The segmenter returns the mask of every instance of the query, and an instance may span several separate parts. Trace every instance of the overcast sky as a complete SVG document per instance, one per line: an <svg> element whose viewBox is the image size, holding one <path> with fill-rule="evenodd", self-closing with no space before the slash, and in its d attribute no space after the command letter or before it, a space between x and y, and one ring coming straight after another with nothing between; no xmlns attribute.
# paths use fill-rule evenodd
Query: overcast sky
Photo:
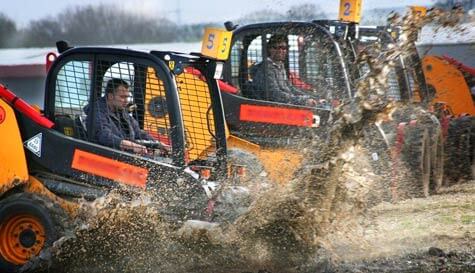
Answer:
<svg viewBox="0 0 475 273"><path fill-rule="evenodd" d="M173 20L178 17L177 10L180 10L180 17L184 23L211 22L216 22L236 19L242 16L255 11L266 9L270 9L280 12L284 12L291 6L306 3L313 3L323 9L328 14L338 12L339 4L339 0L118 0L5 0L1 0L0 11L4 13L12 19L16 21L19 26L24 26L31 20L41 19L48 16L54 16L69 7L78 5L99 4L99 3L110 4L150 16L157 15L165 17ZM430 5L435 1L431 0L363 0L363 9L398 6L419 5Z"/></svg>

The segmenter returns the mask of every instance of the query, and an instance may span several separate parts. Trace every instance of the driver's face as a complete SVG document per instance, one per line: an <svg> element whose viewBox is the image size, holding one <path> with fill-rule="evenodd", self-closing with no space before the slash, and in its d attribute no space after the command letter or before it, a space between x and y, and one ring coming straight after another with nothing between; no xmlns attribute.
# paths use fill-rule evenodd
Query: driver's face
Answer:
<svg viewBox="0 0 475 273"><path fill-rule="evenodd" d="M129 101L130 93L127 87L123 85L119 85L115 90L113 93L108 95L109 101L110 106L114 109L123 110L127 105Z"/></svg>
<svg viewBox="0 0 475 273"><path fill-rule="evenodd" d="M288 46L286 42L280 42L270 47L269 52L270 58L275 61L281 62L285 61L286 58L288 53Z"/></svg>

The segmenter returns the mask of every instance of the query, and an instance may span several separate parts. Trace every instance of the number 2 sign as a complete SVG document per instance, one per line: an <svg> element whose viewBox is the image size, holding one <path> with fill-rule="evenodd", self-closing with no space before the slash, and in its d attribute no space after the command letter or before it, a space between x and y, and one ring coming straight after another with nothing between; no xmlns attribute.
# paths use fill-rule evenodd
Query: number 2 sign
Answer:
<svg viewBox="0 0 475 273"><path fill-rule="evenodd" d="M361 12L362 0L340 0L339 20L350 22L359 23L361 19Z"/></svg>

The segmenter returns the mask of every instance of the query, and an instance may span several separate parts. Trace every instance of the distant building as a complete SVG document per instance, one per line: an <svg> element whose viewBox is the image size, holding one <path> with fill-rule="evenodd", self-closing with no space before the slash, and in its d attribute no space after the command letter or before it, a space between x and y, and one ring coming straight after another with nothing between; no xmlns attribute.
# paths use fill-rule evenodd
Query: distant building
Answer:
<svg viewBox="0 0 475 273"><path fill-rule="evenodd" d="M430 26L424 27L419 35L417 46L420 55L433 55L442 56L446 55L455 59L470 67L475 67L475 23L473 22L458 25L455 27L442 27Z"/></svg>
<svg viewBox="0 0 475 273"><path fill-rule="evenodd" d="M26 49L6 49L0 50L0 84L3 84L17 95L32 104L36 104L42 107L44 98L44 87L46 76L46 55L56 50L49 48L28 48Z"/></svg>
<svg viewBox="0 0 475 273"><path fill-rule="evenodd" d="M17 95L29 103L38 105L42 108L44 104L45 81L47 73L46 70L46 57L49 52L58 52L54 48L21 48L19 49L0 49L0 84L3 84ZM140 50L167 50L187 53L192 52L199 52L201 48L201 42L196 42L192 43L175 43L153 44L119 45L110 46L113 47L128 48Z"/></svg>

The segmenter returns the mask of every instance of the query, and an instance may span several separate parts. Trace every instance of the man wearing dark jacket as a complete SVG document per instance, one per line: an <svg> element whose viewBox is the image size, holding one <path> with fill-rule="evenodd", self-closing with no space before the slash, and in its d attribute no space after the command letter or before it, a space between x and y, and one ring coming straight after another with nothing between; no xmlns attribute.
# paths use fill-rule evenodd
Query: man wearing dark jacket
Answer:
<svg viewBox="0 0 475 273"><path fill-rule="evenodd" d="M133 141L135 140L154 140L149 134L141 130L138 123L128 112L126 108L128 103L128 99L130 95L129 86L127 82L121 79L113 78L106 83L105 96L100 98L97 102L95 109L95 122L94 131L92 135L92 141L103 145L140 154L146 154L148 149L144 146ZM87 120L88 124L93 115L88 114Z"/></svg>
<svg viewBox="0 0 475 273"><path fill-rule="evenodd" d="M317 101L305 94L305 92L294 86L289 82L284 65L284 62L288 54L288 38L284 35L274 35L269 40L267 44L267 49L269 57L253 67L251 73L253 80L254 91L263 93L266 86L270 96L268 99L276 102L289 103L310 106L316 106Z"/></svg>

